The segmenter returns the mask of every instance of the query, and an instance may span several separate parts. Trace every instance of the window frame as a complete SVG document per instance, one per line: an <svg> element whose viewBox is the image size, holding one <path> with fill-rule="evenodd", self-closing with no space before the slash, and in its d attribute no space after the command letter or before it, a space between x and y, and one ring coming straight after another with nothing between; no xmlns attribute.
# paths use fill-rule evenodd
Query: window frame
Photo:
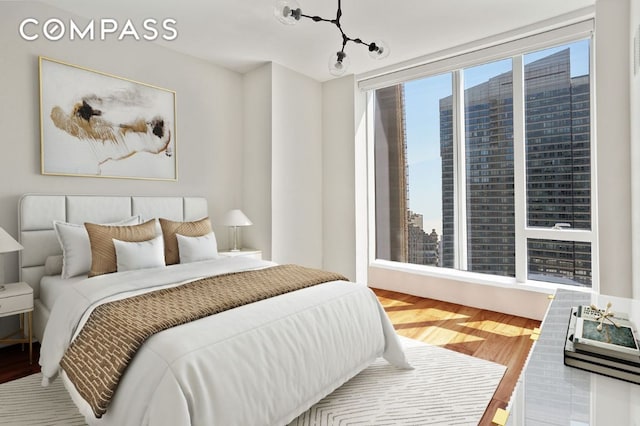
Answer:
<svg viewBox="0 0 640 426"><path fill-rule="evenodd" d="M599 291L598 233L596 156L597 148L595 125L596 121L595 58L594 19L586 19L576 23L524 36L487 47L441 56L422 64L358 80L358 86L366 97L366 136L368 177L367 181L368 203L368 265L408 271L433 276L482 283L495 283L499 285L531 285L538 288L569 288L575 290ZM454 187L456 191L454 202L454 214L456 250L454 269L376 259L375 198L375 166L373 152L373 130L374 90L414 80L438 75L444 73L452 73L454 121ZM524 55L537 51L567 44L589 38L590 129L591 229L555 229L528 226L527 219L526 142L524 84ZM462 69L504 59L512 59L513 85L514 179L515 277L506 277L467 271L466 182L465 151L464 83ZM591 287L572 286L528 279L528 251L527 242L531 239L583 242L591 243Z"/></svg>

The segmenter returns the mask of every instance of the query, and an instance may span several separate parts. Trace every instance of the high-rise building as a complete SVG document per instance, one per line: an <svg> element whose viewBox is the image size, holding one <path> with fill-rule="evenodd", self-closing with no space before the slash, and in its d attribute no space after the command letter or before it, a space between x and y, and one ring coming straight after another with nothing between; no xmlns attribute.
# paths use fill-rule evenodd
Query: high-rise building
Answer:
<svg viewBox="0 0 640 426"><path fill-rule="evenodd" d="M439 266L439 237L434 228L430 233L426 233L423 227L423 215L409 211L408 214L408 263L424 265Z"/></svg>
<svg viewBox="0 0 640 426"><path fill-rule="evenodd" d="M513 137L513 112L512 73L508 72L491 78L487 81L464 91L466 187L467 269L471 271L511 276L515 276L514 192ZM454 235L448 235L454 228L454 202L452 96L440 100L441 120L441 155L443 163L443 194L453 194L449 196L443 196L443 265L453 268Z"/></svg>
<svg viewBox="0 0 640 426"><path fill-rule="evenodd" d="M377 172L375 177L376 205L376 258L405 262L408 258L408 239L409 235L408 214L408 197L405 118L404 85L396 85L375 91L375 158Z"/></svg>
<svg viewBox="0 0 640 426"><path fill-rule="evenodd" d="M527 63L525 55L524 84L527 225L531 227L589 229L591 225L590 162L590 84L588 75L572 77L570 48ZM504 72L464 91L464 149L465 179L465 215L466 249L466 270L515 277L515 209L514 186L513 87L512 72ZM380 259L453 268L455 255L455 209L456 191L454 152L454 115L451 95L440 99L439 110L442 206L442 234L426 233L420 223L421 215L409 211L407 142L406 138L404 84L375 90L376 232L376 256ZM528 278L578 285L591 286L591 247L589 243L527 239Z"/></svg>
<svg viewBox="0 0 640 426"><path fill-rule="evenodd" d="M572 228L587 229L591 226L590 207L590 89L588 76L570 77L570 52L568 48L525 65L525 112L528 225L548 228L565 223ZM515 277L515 254L512 72L506 72L465 90L465 144L467 219L467 270ZM544 274L548 282L550 275L560 281L567 277L574 283L590 285L591 263L590 244L542 240L528 240L529 278ZM453 268L454 197L452 96L440 100L440 112L443 208L442 265Z"/></svg>

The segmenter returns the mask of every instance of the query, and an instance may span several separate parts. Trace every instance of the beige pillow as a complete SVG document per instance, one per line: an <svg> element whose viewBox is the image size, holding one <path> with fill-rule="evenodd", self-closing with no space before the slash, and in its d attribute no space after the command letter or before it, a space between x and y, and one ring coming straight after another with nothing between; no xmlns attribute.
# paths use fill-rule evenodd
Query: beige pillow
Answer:
<svg viewBox="0 0 640 426"><path fill-rule="evenodd" d="M113 239L130 242L139 242L151 240L156 236L155 220L151 220L139 225L125 226L115 226L101 225L90 223L85 223L85 227L89 236L91 251L91 269L89 272L89 277L118 271L117 270L117 264L116 253Z"/></svg>
<svg viewBox="0 0 640 426"><path fill-rule="evenodd" d="M212 228L209 218L206 217L200 220L189 222L177 222L161 218L159 219L164 239L165 255L165 261L166 265L176 264L180 262L178 243L176 233L188 237L200 237L208 234L212 232Z"/></svg>
<svg viewBox="0 0 640 426"><path fill-rule="evenodd" d="M63 270L63 255L56 255L54 256L47 256L45 260L44 274L48 276L57 275L61 275Z"/></svg>

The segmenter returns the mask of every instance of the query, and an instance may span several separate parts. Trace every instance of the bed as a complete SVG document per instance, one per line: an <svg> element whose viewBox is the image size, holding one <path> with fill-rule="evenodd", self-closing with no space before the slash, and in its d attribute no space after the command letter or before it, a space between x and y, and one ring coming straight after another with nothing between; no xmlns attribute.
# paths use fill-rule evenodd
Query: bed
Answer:
<svg viewBox="0 0 640 426"><path fill-rule="evenodd" d="M267 273L286 266L244 257L215 257L200 261L110 273L89 278L81 275L66 280L50 273L49 263L62 253L52 222L59 221L70 223L115 223L136 216L141 222L162 217L178 222L198 221L208 215L206 199L198 197L144 197L39 195L29 194L21 198L19 208L19 236L24 249L20 256L20 278L34 288L34 334L42 343L40 361L45 384L59 377L89 424L151 425L274 425L287 424L381 356L400 368L409 368L395 331L372 291L365 285L334 279L239 306L161 331L145 340L126 367L104 412L97 415L95 409L60 365L70 345L79 342L93 311L123 300L127 303L139 296L186 288L204 281L233 276Z"/></svg>

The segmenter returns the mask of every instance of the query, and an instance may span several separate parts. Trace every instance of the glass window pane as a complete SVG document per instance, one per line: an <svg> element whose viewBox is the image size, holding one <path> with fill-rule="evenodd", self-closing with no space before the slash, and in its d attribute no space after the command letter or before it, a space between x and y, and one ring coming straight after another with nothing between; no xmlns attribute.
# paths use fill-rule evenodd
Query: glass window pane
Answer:
<svg viewBox="0 0 640 426"><path fill-rule="evenodd" d="M583 40L574 43L529 54L524 56L525 72L526 169L527 183L527 225L534 227L552 227L557 223L566 223L576 229L591 229L590 105L589 56L589 40Z"/></svg>
<svg viewBox="0 0 640 426"><path fill-rule="evenodd" d="M391 261L454 268L459 259L469 272L516 277L515 188L525 188L526 194L516 194L526 200L526 211L518 211L519 217L526 217L526 226L550 228L557 224L565 224L574 229L591 231L591 128L589 60L590 40L584 40L522 56L524 67L524 105L513 105L513 78L511 58L461 70L463 117L456 117L452 85L454 72L407 82L372 92L374 129L376 258ZM527 239L528 279L591 287L591 243ZM525 150L524 174L527 180L515 185L514 143ZM525 136L514 140L513 127L514 107L518 115L524 111ZM456 218L462 210L466 221L460 229ZM562 239L572 239L574 234L555 230ZM462 134L455 132L458 139L454 139L454 123L461 123ZM455 183L464 183L465 194L457 193ZM466 249L466 259L455 258L461 251L457 244ZM529 229L519 229L518 235L528 235ZM454 164L454 151L459 155Z"/></svg>
<svg viewBox="0 0 640 426"><path fill-rule="evenodd" d="M453 263L446 265L441 261L441 251L444 247L453 254L453 228L443 229L442 213L444 200L453 201L453 125L451 108L442 107L443 99L451 99L452 89L451 73L409 82L375 91L375 132L374 136L376 171L376 258L425 265L452 267Z"/></svg>
<svg viewBox="0 0 640 426"><path fill-rule="evenodd" d="M405 83L406 119L407 173L408 183L408 219L409 239L408 262L415 264L452 267L453 263L444 265L441 260L441 249L453 252L453 228L443 229L442 207L444 202L453 199L453 171L443 171L446 158L453 159L453 126L452 111L442 106L442 99L451 98L452 90L452 74L445 74Z"/></svg>
<svg viewBox="0 0 640 426"><path fill-rule="evenodd" d="M404 121L404 85L397 85L375 91L374 132L375 178L376 220L376 258L385 260L405 262L407 257L407 231L406 221L407 207L406 198L407 194Z"/></svg>
<svg viewBox="0 0 640 426"><path fill-rule="evenodd" d="M513 152L513 92L512 61L508 59L467 69L463 73L465 85L464 101L465 121L466 198L467 232L467 270L476 272L515 277L514 173ZM445 221L449 218L445 212Z"/></svg>
<svg viewBox="0 0 640 426"><path fill-rule="evenodd" d="M527 243L528 249L528 279L575 286L591 287L592 283L591 270L591 244L581 242L529 239Z"/></svg>

